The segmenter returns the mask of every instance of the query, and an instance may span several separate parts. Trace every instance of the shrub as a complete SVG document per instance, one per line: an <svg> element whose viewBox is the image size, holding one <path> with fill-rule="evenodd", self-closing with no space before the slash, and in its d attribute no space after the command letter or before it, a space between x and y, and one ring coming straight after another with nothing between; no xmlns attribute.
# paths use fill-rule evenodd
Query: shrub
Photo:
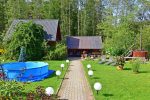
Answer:
<svg viewBox="0 0 150 100"><path fill-rule="evenodd" d="M18 83L15 81L4 81L0 80L0 100L14 100L18 99L18 96L21 96L23 92L22 91L24 90L24 86L23 85Z"/></svg>
<svg viewBox="0 0 150 100"><path fill-rule="evenodd" d="M132 62L132 68L133 72L138 73L139 72L140 64L141 63L140 59L134 59Z"/></svg>
<svg viewBox="0 0 150 100"><path fill-rule="evenodd" d="M51 48L47 53L47 54L44 58L44 59L49 60L60 60L68 58L67 57L67 50L66 45L61 43L57 43L56 47L51 47Z"/></svg>
<svg viewBox="0 0 150 100"><path fill-rule="evenodd" d="M31 21L32 22L23 23L25 22L20 22L15 28L14 32L13 32L11 37L10 40L5 41L4 45L5 44L6 44L5 47L6 51L7 51L5 55L8 59L12 59L17 60L19 56L21 46L24 46L26 49L26 53L27 57L26 55L27 60L39 60L44 56L43 53L44 55L44 50L42 49L44 49L43 45L44 39L44 33L45 33L42 26L34 23Z"/></svg>

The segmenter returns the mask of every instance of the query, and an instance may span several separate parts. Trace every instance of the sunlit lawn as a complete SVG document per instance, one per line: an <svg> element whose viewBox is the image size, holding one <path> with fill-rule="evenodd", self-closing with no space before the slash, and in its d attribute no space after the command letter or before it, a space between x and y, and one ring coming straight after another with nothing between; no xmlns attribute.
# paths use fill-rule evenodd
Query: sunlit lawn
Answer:
<svg viewBox="0 0 150 100"><path fill-rule="evenodd" d="M35 88L38 86L43 86L44 88L49 87L53 87L56 94L56 92L57 92L59 87L60 87L61 82L64 76L67 69L67 65L66 64L64 70L63 71L61 70L60 65L60 64L64 63L65 64L65 61L43 61L49 63L49 69L52 70L56 70L54 71L58 70L62 71L61 77L60 75L59 79L55 74L55 73L49 77L41 81L33 82L29 84L28 83L25 87L25 91L27 92L31 91L35 91Z"/></svg>
<svg viewBox="0 0 150 100"><path fill-rule="evenodd" d="M68 66L67 66L66 62L62 60L63 61L56 61L52 60L54 61L43 61L46 62L49 64L49 69L52 70L56 70L54 71L60 70L62 72L61 75L59 78L55 75L55 72L50 76L47 78L41 81L34 82L28 83L25 84L25 91L26 93L31 91L35 91L36 87L39 86L43 86L44 88L49 87L53 87L55 92L55 94L56 94L60 86L66 72ZM65 69L64 67L63 72L62 69L60 68L60 64L61 64L64 63L65 65ZM8 62L6 63L11 62L13 61L11 61L5 61L5 63Z"/></svg>
<svg viewBox="0 0 150 100"><path fill-rule="evenodd" d="M117 67L113 67L108 65L98 64L98 61L83 61L84 68L86 72L86 76L87 76L94 94L96 100L146 100L150 99L150 64L142 64L140 68L140 73L136 74L133 73L131 68L132 68L131 64L127 63L125 66L125 70L120 71L115 68ZM99 93L98 95L97 95L95 90L94 90L93 86L95 82L100 82L102 85L102 89ZM90 78L87 73L88 71L86 67L87 64L91 64L92 65L92 69L94 72L94 73L93 77Z"/></svg>

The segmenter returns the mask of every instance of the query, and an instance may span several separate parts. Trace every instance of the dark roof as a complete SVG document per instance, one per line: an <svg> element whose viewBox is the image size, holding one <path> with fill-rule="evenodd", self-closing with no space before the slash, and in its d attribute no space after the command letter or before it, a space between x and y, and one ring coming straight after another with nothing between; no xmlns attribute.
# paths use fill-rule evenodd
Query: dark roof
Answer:
<svg viewBox="0 0 150 100"><path fill-rule="evenodd" d="M101 36L68 36L67 39L67 48L70 49L102 49L102 41Z"/></svg>
<svg viewBox="0 0 150 100"><path fill-rule="evenodd" d="M58 25L59 25L58 20L54 20L44 19L45 20L39 19L36 19L32 20L32 21L37 24L42 25L44 30L47 34L45 35L45 39L51 41L56 41L56 37ZM7 31L5 39L6 38L10 38L11 37L13 32L15 29L16 25L20 22L27 22L31 20L23 20L17 19L19 20L14 20L11 25L8 31Z"/></svg>

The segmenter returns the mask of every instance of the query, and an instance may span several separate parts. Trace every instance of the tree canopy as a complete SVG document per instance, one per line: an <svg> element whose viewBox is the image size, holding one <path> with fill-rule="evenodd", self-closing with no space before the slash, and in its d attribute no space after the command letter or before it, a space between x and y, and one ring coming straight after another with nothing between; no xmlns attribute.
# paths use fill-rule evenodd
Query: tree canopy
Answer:
<svg viewBox="0 0 150 100"><path fill-rule="evenodd" d="M14 19L59 19L60 23L61 30L62 36L70 35L73 36L88 36L101 35L103 39L105 49L115 48L113 52L116 52L116 50L120 49L119 51L123 52L128 49L131 45L136 44L134 48L139 49L139 34L142 33L142 38L143 42L142 43L143 49L149 50L148 42L147 44L146 41L149 41L148 34L149 29L150 11L150 1L146 0L2 0L0 3L0 34L1 34L5 35L6 32L11 23ZM144 25L141 24L143 23Z"/></svg>
<svg viewBox="0 0 150 100"><path fill-rule="evenodd" d="M6 56L16 60L20 57L19 56L20 50L22 46L26 49L26 59L29 60L38 60L42 58L43 57L44 49L44 31L42 26L36 24L31 21L31 22L26 23L20 22L17 26L15 30L12 34L12 38L11 36L10 40L6 41L5 45L6 47L5 46L6 52L7 50Z"/></svg>

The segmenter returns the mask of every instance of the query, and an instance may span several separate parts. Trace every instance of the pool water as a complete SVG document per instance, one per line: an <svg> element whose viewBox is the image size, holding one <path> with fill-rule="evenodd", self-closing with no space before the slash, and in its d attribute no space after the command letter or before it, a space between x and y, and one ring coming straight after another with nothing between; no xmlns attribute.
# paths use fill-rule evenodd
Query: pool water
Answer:
<svg viewBox="0 0 150 100"><path fill-rule="evenodd" d="M14 80L23 82L27 82L31 81L31 82L35 81L39 81L42 80L47 77L54 73L54 70L49 70L48 67L48 63L42 62L14 62L10 63L2 64L3 69L6 76L8 80Z"/></svg>

